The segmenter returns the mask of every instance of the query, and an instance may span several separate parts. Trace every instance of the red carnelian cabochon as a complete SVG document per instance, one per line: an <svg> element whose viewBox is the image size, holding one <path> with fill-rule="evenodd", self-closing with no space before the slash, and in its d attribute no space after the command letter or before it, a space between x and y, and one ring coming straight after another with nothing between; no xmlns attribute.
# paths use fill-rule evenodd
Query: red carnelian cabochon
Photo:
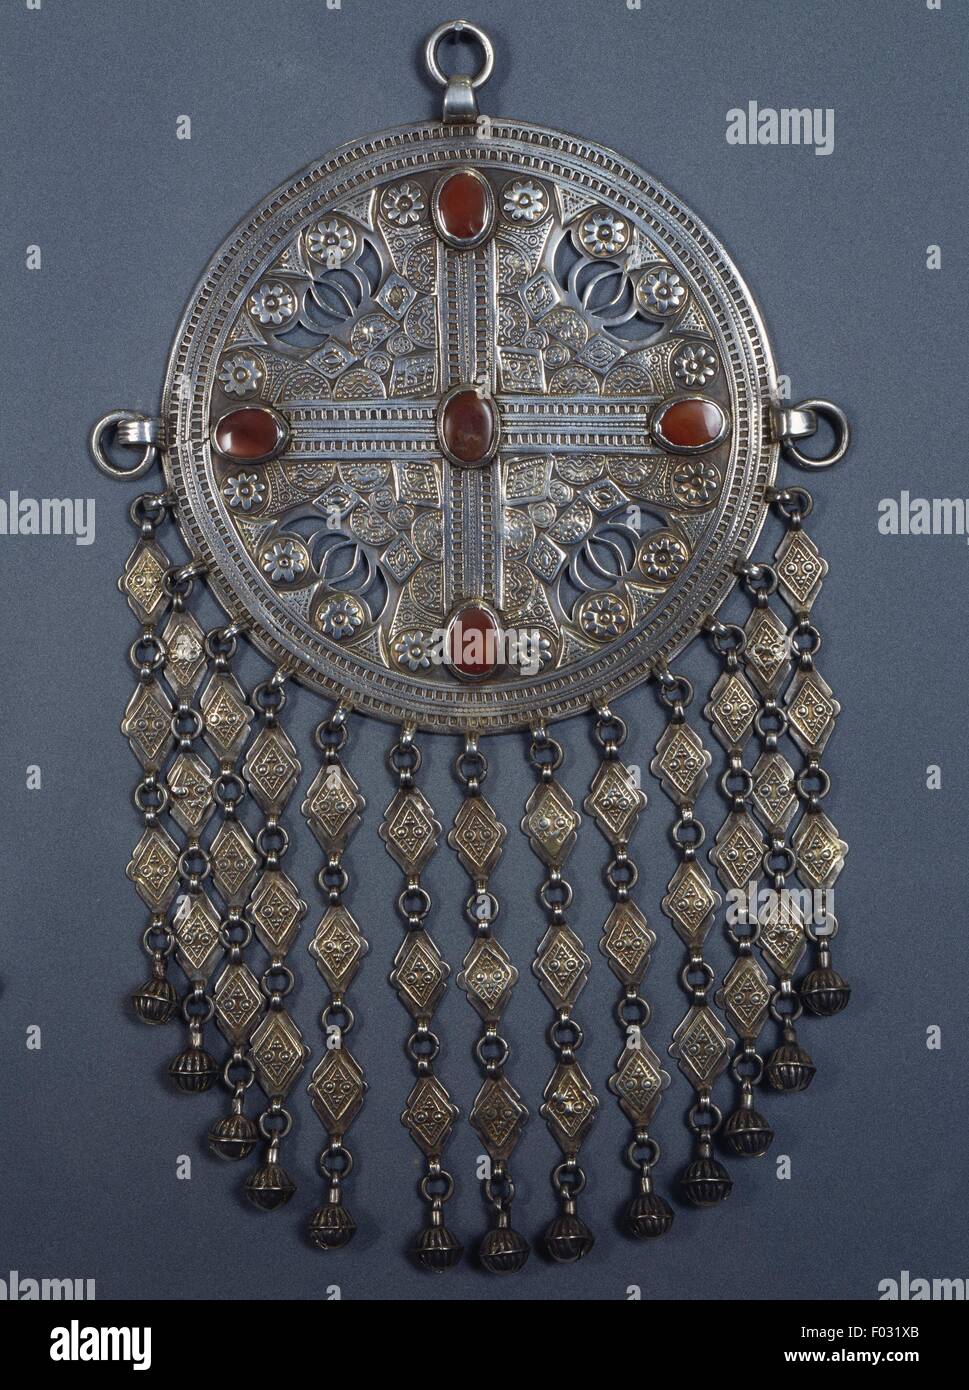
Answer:
<svg viewBox="0 0 969 1390"><path fill-rule="evenodd" d="M725 418L722 410L714 401L705 399L683 399L674 402L661 413L658 422L658 428L669 443L679 448L700 448L712 446L722 434Z"/></svg>
<svg viewBox="0 0 969 1390"><path fill-rule="evenodd" d="M485 608L475 605L469 605L461 610L454 619L448 634L448 656L451 666L466 678L481 678L490 674L498 664L498 645L499 629L494 616Z"/></svg>
<svg viewBox="0 0 969 1390"><path fill-rule="evenodd" d="M490 204L487 188L482 179L467 171L458 171L447 178L441 186L437 199L436 215L440 229L455 241L471 241L481 236L488 224L490 217Z"/></svg>
<svg viewBox="0 0 969 1390"><path fill-rule="evenodd" d="M215 430L214 439L216 447L221 454L235 459L252 461L266 458L276 450L281 440L281 431L277 419L271 411L256 407L247 407L230 412L220 419Z"/></svg>
<svg viewBox="0 0 969 1390"><path fill-rule="evenodd" d="M490 400L481 396L473 387L457 392L444 402L440 423L442 441L449 453L462 464L480 464L491 456L495 440L495 416Z"/></svg>

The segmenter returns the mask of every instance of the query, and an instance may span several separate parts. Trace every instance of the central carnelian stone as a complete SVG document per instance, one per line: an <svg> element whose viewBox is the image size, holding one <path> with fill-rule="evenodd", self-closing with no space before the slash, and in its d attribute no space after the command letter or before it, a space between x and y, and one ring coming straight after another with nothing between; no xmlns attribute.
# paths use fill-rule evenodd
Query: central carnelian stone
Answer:
<svg viewBox="0 0 969 1390"><path fill-rule="evenodd" d="M467 679L481 679L491 674L499 664L498 642L499 638L499 628L494 615L486 608L477 604L468 604L453 619L448 634L447 652L449 662L453 669Z"/></svg>
<svg viewBox="0 0 969 1390"><path fill-rule="evenodd" d="M491 201L487 186L480 177L469 171L459 171L445 178L438 192L436 202L436 218L439 230L448 238L457 242L471 243L484 235L491 221Z"/></svg>
<svg viewBox="0 0 969 1390"><path fill-rule="evenodd" d="M453 460L463 465L472 466L484 463L492 456L497 442L497 419L494 405L489 396L470 386L455 392L444 400L439 413L439 431L442 445Z"/></svg>

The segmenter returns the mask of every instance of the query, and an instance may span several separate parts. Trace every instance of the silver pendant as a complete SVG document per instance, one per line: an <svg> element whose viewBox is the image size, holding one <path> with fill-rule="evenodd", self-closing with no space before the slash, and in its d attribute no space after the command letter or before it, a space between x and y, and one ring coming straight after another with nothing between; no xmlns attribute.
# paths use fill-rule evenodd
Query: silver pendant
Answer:
<svg viewBox="0 0 969 1390"><path fill-rule="evenodd" d="M206 268L175 336L157 419L113 411L93 431L95 461L113 476L137 477L160 459L165 485L139 512L142 537L121 584L142 626L139 683L124 727L146 772L137 796L147 824L131 873L151 910L153 981L140 993L149 1022L173 1011L174 989L158 986L174 949L190 983L190 1048L179 1060L182 1089L207 1089L217 1064L199 1059L201 1025L213 1010L238 1068L221 1152L249 1153L258 1138L241 1105L253 1075L270 1099L261 1132L270 1149L251 1197L265 1207L283 1204L292 1189L278 1162L286 1097L305 1060L304 1043L282 1004L292 979L284 960L306 906L282 871L279 821L300 767L278 720L278 695L290 677L336 702L320 747L330 750L304 806L334 879L313 951L338 1013L367 944L341 902L340 857L364 803L339 758L350 708L403 726L393 762L399 786L380 833L403 871L407 934L392 978L418 1029L409 1046L418 1079L404 1118L427 1157L432 1221L415 1249L426 1268L447 1268L461 1253L439 1215L453 1184L439 1156L456 1115L427 1058L437 1053L429 1022L449 971L422 925L430 907L418 878L441 829L413 780L416 730L462 734L466 800L450 840L471 877L475 945L459 981L484 1024L483 1089L472 1116L501 1177L526 1111L504 1074L498 1020L518 973L490 937L495 908L487 883L506 831L480 794L481 734L529 729L538 782L522 825L550 874L541 894L550 919L534 966L555 1013L556 1067L541 1109L564 1154L553 1181L563 1209L546 1240L555 1259L578 1259L592 1241L574 1206L585 1180L575 1157L599 1102L574 1055L582 1036L572 1012L591 962L566 920L561 870L581 818L553 774L562 754L546 726L592 709L604 761L585 805L610 843L613 902L602 947L623 989L620 1019L646 1026L639 988L656 937L631 898L628 840L645 800L619 761L613 701L652 678L670 715L652 768L678 809L674 835L681 861L663 904L688 952L690 1006L671 1048L698 1097L691 1115L699 1150L683 1188L701 1206L730 1192L710 1149L720 1119L710 1093L734 1046L714 1008L702 944L720 900L700 862L693 807L712 759L684 718L688 685L669 668L699 632L709 632L725 664L706 711L735 779L711 861L730 888L797 871L828 886L844 852L811 781L839 707L811 663L809 612L824 566L800 524L811 508L803 489L776 486L780 454L813 469L838 461L848 447L847 420L830 402L781 403L770 345L756 304L721 242L676 197L621 155L571 135L478 113L477 94L494 65L488 36L464 21L442 25L426 42L426 66L445 91L442 117L348 143L278 187L230 235ZM734 1152L763 1152L765 1126L749 1098L765 1064L741 1068L772 1009L789 1053L766 1068L777 1089L799 1089L806 1073L793 1032L793 972L810 940L830 976L830 939L777 924L737 946L738 960L717 1000L740 1039ZM652 1118L669 1078L649 1048L622 1058L610 1083L633 1126L632 1160L642 1179L630 1228L661 1235L673 1217L652 1191ZM338 1195L347 1166L342 1133L364 1098L362 1070L324 1055L309 1089L334 1155L330 1207L314 1216L316 1243L329 1249L353 1235ZM506 1188L493 1180L488 1195L499 1217L483 1263L499 1271L521 1267L528 1247L508 1226ZM250 705L227 668L242 633L277 672ZM204 576L228 618L207 641L183 607L193 581ZM437 48L452 33L476 39L484 57L477 74L445 78ZM242 777L265 818L254 845L217 781ZM791 527L774 570L749 559L772 505ZM214 907L190 858L219 859L205 825L218 804L223 846ZM714 616L741 579L755 604L745 635ZM805 758L799 782L769 723L797 663L782 723ZM191 559L170 568L153 527L171 511ZM271 962L260 987L247 964L242 923L252 924ZM834 449L824 458L801 452L822 416L834 428ZM814 980L810 1000L839 1007L838 976ZM180 878L194 929L165 915ZM750 773L741 759L756 726L763 756ZM793 618L780 619L767 602L779 585ZM116 448L140 450L137 467L120 467ZM193 703L207 660L213 673L197 711ZM186 850L159 828L169 810ZM756 941L774 972L774 983L752 959ZM798 793L806 810L788 840ZM222 951L228 972L210 989ZM175 739L178 770L164 772ZM169 602L169 628L154 630Z"/></svg>

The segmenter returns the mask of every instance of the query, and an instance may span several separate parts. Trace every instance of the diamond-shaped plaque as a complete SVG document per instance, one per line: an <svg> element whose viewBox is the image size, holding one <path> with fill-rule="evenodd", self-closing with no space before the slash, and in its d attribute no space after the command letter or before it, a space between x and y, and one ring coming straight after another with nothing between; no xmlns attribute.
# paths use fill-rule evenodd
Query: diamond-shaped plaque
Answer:
<svg viewBox="0 0 969 1390"><path fill-rule="evenodd" d="M487 1078L478 1093L469 1116L470 1123L481 1139L489 1156L495 1161L507 1161L516 1145L529 1114L520 1095L507 1077Z"/></svg>
<svg viewBox="0 0 969 1390"><path fill-rule="evenodd" d="M839 836L836 828L824 812L808 812L802 818L795 832L792 844L797 857L797 875L809 889L827 889L832 887L843 869L848 846Z"/></svg>
<svg viewBox="0 0 969 1390"><path fill-rule="evenodd" d="M616 759L607 759L602 762L592 782L589 793L584 802L584 809L593 816L599 829L609 843L613 845L626 844L633 833L640 813L645 807L647 799L628 768Z"/></svg>
<svg viewBox="0 0 969 1390"><path fill-rule="evenodd" d="M508 830L498 819L491 805L481 796L465 797L460 806L452 829L448 835L448 843L457 854L464 869L476 883L482 883L493 871L500 857Z"/></svg>
<svg viewBox="0 0 969 1390"><path fill-rule="evenodd" d="M365 802L354 779L340 762L322 765L308 790L301 809L316 839L327 853L342 853L352 835L360 824Z"/></svg>
<svg viewBox="0 0 969 1390"><path fill-rule="evenodd" d="M420 874L436 848L442 828L425 796L417 789L400 789L387 808L379 833L392 857L407 875Z"/></svg>
<svg viewBox="0 0 969 1390"><path fill-rule="evenodd" d="M182 751L178 754L168 771L166 779L171 814L182 829L192 836L198 836L210 818L215 808L212 771L196 753Z"/></svg>
<svg viewBox="0 0 969 1390"><path fill-rule="evenodd" d="M752 682L764 696L774 695L783 682L788 671L791 654L787 629L771 608L758 606L754 608L744 630L746 638L744 653L745 669Z"/></svg>
<svg viewBox="0 0 969 1390"><path fill-rule="evenodd" d="M204 735L206 742L220 761L234 761L246 741L253 713L237 680L228 672L216 672L205 688L200 703L204 719Z"/></svg>
<svg viewBox="0 0 969 1390"><path fill-rule="evenodd" d="M716 1002L723 1009L728 1021L741 1038L753 1040L758 1036L766 1019L772 996L772 991L766 976L756 960L748 955L736 959L716 996Z"/></svg>
<svg viewBox="0 0 969 1390"><path fill-rule="evenodd" d="M361 1068L345 1047L328 1048L314 1070L307 1089L314 1110L331 1139L339 1140L347 1130L360 1110L367 1087Z"/></svg>
<svg viewBox="0 0 969 1390"><path fill-rule="evenodd" d="M785 977L793 974L806 949L803 916L794 894L784 889L779 891L771 890L766 895L766 901L760 905L758 915L761 929L758 944L764 958L777 975Z"/></svg>
<svg viewBox="0 0 969 1390"><path fill-rule="evenodd" d="M796 612L805 612L809 611L821 588L828 566L810 537L801 529L788 531L775 552L775 566L780 592Z"/></svg>
<svg viewBox="0 0 969 1390"><path fill-rule="evenodd" d="M186 973L193 978L207 979L222 950L220 939L220 919L205 892L182 896L172 920L178 958Z"/></svg>
<svg viewBox="0 0 969 1390"><path fill-rule="evenodd" d="M776 751L763 753L753 768L752 802L755 811L767 829L777 828L784 831L790 823L797 806L794 771L784 756Z"/></svg>
<svg viewBox="0 0 969 1390"><path fill-rule="evenodd" d="M671 1079L669 1073L663 1070L659 1058L640 1036L635 1046L626 1046L618 1061L617 1069L608 1082L609 1089L618 1097L621 1107L635 1126L644 1127L649 1124Z"/></svg>
<svg viewBox="0 0 969 1390"><path fill-rule="evenodd" d="M656 745L656 755L651 763L651 771L660 780L663 790L676 804L693 803L706 781L712 758L695 731L686 723L670 722Z"/></svg>
<svg viewBox="0 0 969 1390"><path fill-rule="evenodd" d="M400 535L386 548L381 557L384 564L399 584L403 583L420 562L420 555L405 535Z"/></svg>
<svg viewBox="0 0 969 1390"><path fill-rule="evenodd" d="M145 769L158 769L175 741L171 730L172 704L157 681L150 680L139 685L128 703L121 728L139 762Z"/></svg>
<svg viewBox="0 0 969 1390"><path fill-rule="evenodd" d="M689 948L701 945L709 932L713 916L722 901L705 870L695 861L686 861L679 865L669 884L667 893L662 902L663 911L670 918L677 933Z"/></svg>
<svg viewBox="0 0 969 1390"><path fill-rule="evenodd" d="M164 670L166 679L178 698L190 699L197 689L205 670L206 660L203 631L190 612L176 610L171 616L162 634L166 651Z"/></svg>
<svg viewBox="0 0 969 1390"><path fill-rule="evenodd" d="M521 828L528 837L534 853L549 867L562 867L575 843L581 819L569 794L557 782L540 783L527 800Z"/></svg>
<svg viewBox="0 0 969 1390"><path fill-rule="evenodd" d="M164 912L174 897L179 881L178 868L179 848L169 834L159 825L145 830L126 868L126 873L149 908L154 912Z"/></svg>
<svg viewBox="0 0 969 1390"><path fill-rule="evenodd" d="M288 736L279 727L271 726L263 729L252 743L243 767L243 774L255 800L266 815L279 815L293 791L300 771L295 748Z"/></svg>
<svg viewBox="0 0 969 1390"><path fill-rule="evenodd" d="M669 1052L676 1060L681 1071L697 1091L709 1089L726 1066L734 1045L714 1012L707 1005L693 1005L674 1033Z"/></svg>
<svg viewBox="0 0 969 1390"><path fill-rule="evenodd" d="M244 1041L256 1020L264 1010L266 1001L260 990L258 981L248 966L243 963L228 964L218 979L213 995L216 1024L230 1043L237 1045Z"/></svg>
<svg viewBox="0 0 969 1390"><path fill-rule="evenodd" d="M566 1156L576 1154L595 1117L598 1103L590 1082L576 1061L558 1064L547 1084L540 1112L554 1138Z"/></svg>
<svg viewBox="0 0 969 1390"><path fill-rule="evenodd" d="M834 699L832 690L814 669L798 671L788 690L785 701L791 737L806 755L820 755L833 732L836 719L841 709L840 703Z"/></svg>
<svg viewBox="0 0 969 1390"><path fill-rule="evenodd" d="M766 848L760 829L748 812L732 812L723 823L709 856L711 861L716 865L718 876L725 888L738 890L744 888L750 883L759 881L763 871L762 859Z"/></svg>
<svg viewBox="0 0 969 1390"><path fill-rule="evenodd" d="M230 907L243 907L254 881L259 859L250 836L244 825L238 820L229 819L224 821L213 840L209 851L213 878L216 889Z"/></svg>
<svg viewBox="0 0 969 1390"><path fill-rule="evenodd" d="M253 893L248 911L258 937L269 954L274 957L284 956L291 946L307 909L292 881L281 870L270 870L262 874Z"/></svg>
<svg viewBox="0 0 969 1390"><path fill-rule="evenodd" d="M390 981L397 992L401 1002L415 1018L426 1018L433 1012L445 990L449 969L430 936L420 928L408 932L396 955Z"/></svg>
<svg viewBox="0 0 969 1390"><path fill-rule="evenodd" d="M401 1120L421 1150L429 1157L439 1155L447 1141L453 1124L459 1113L441 1082L434 1075L420 1078L409 1096Z"/></svg>
<svg viewBox="0 0 969 1390"><path fill-rule="evenodd" d="M578 936L565 925L550 926L541 943L532 968L545 995L556 1010L573 1005L585 984L591 963Z"/></svg>
<svg viewBox="0 0 969 1390"><path fill-rule="evenodd" d="M164 588L164 578L170 566L169 559L155 542L141 539L132 551L118 585L132 610L141 623L153 626L167 607L169 600Z"/></svg>
<svg viewBox="0 0 969 1390"><path fill-rule="evenodd" d="M308 948L331 991L336 994L344 993L356 975L361 961L369 948L354 919L347 909L341 905L334 905L327 909Z"/></svg>
<svg viewBox="0 0 969 1390"><path fill-rule="evenodd" d="M285 1098L302 1071L310 1050L304 1045L301 1032L285 1010L272 1008L252 1035L249 1054L255 1068L258 1082L269 1099L277 1097Z"/></svg>
<svg viewBox="0 0 969 1390"><path fill-rule="evenodd" d="M710 721L714 734L727 750L742 748L748 739L758 707L757 698L749 683L737 672L724 672L713 687L710 700L704 710L705 717Z"/></svg>
<svg viewBox="0 0 969 1390"><path fill-rule="evenodd" d="M467 993L470 1002L485 1022L497 1022L507 1003L511 991L518 977L518 973L501 945L491 937L477 937L473 943L463 963L463 968L457 979L458 986Z"/></svg>
<svg viewBox="0 0 969 1390"><path fill-rule="evenodd" d="M599 945L602 952L607 958L613 971L624 985L638 985L642 979L648 963L649 955L656 943L656 938L640 909L631 901L616 903L605 923Z"/></svg>

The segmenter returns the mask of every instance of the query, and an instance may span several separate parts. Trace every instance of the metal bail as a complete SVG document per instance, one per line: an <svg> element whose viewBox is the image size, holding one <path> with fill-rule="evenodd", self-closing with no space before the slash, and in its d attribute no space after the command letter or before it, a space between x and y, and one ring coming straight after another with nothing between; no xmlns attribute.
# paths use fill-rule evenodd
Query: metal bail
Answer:
<svg viewBox="0 0 969 1390"><path fill-rule="evenodd" d="M445 87L442 114L443 121L449 123L475 121L479 113L476 91L490 78L494 65L494 51L490 39L481 28L464 20L447 21L432 32L425 43L425 64L432 79ZM438 62L437 51L444 38L467 34L479 43L484 56L483 64L476 74L457 74L449 78L445 75Z"/></svg>

